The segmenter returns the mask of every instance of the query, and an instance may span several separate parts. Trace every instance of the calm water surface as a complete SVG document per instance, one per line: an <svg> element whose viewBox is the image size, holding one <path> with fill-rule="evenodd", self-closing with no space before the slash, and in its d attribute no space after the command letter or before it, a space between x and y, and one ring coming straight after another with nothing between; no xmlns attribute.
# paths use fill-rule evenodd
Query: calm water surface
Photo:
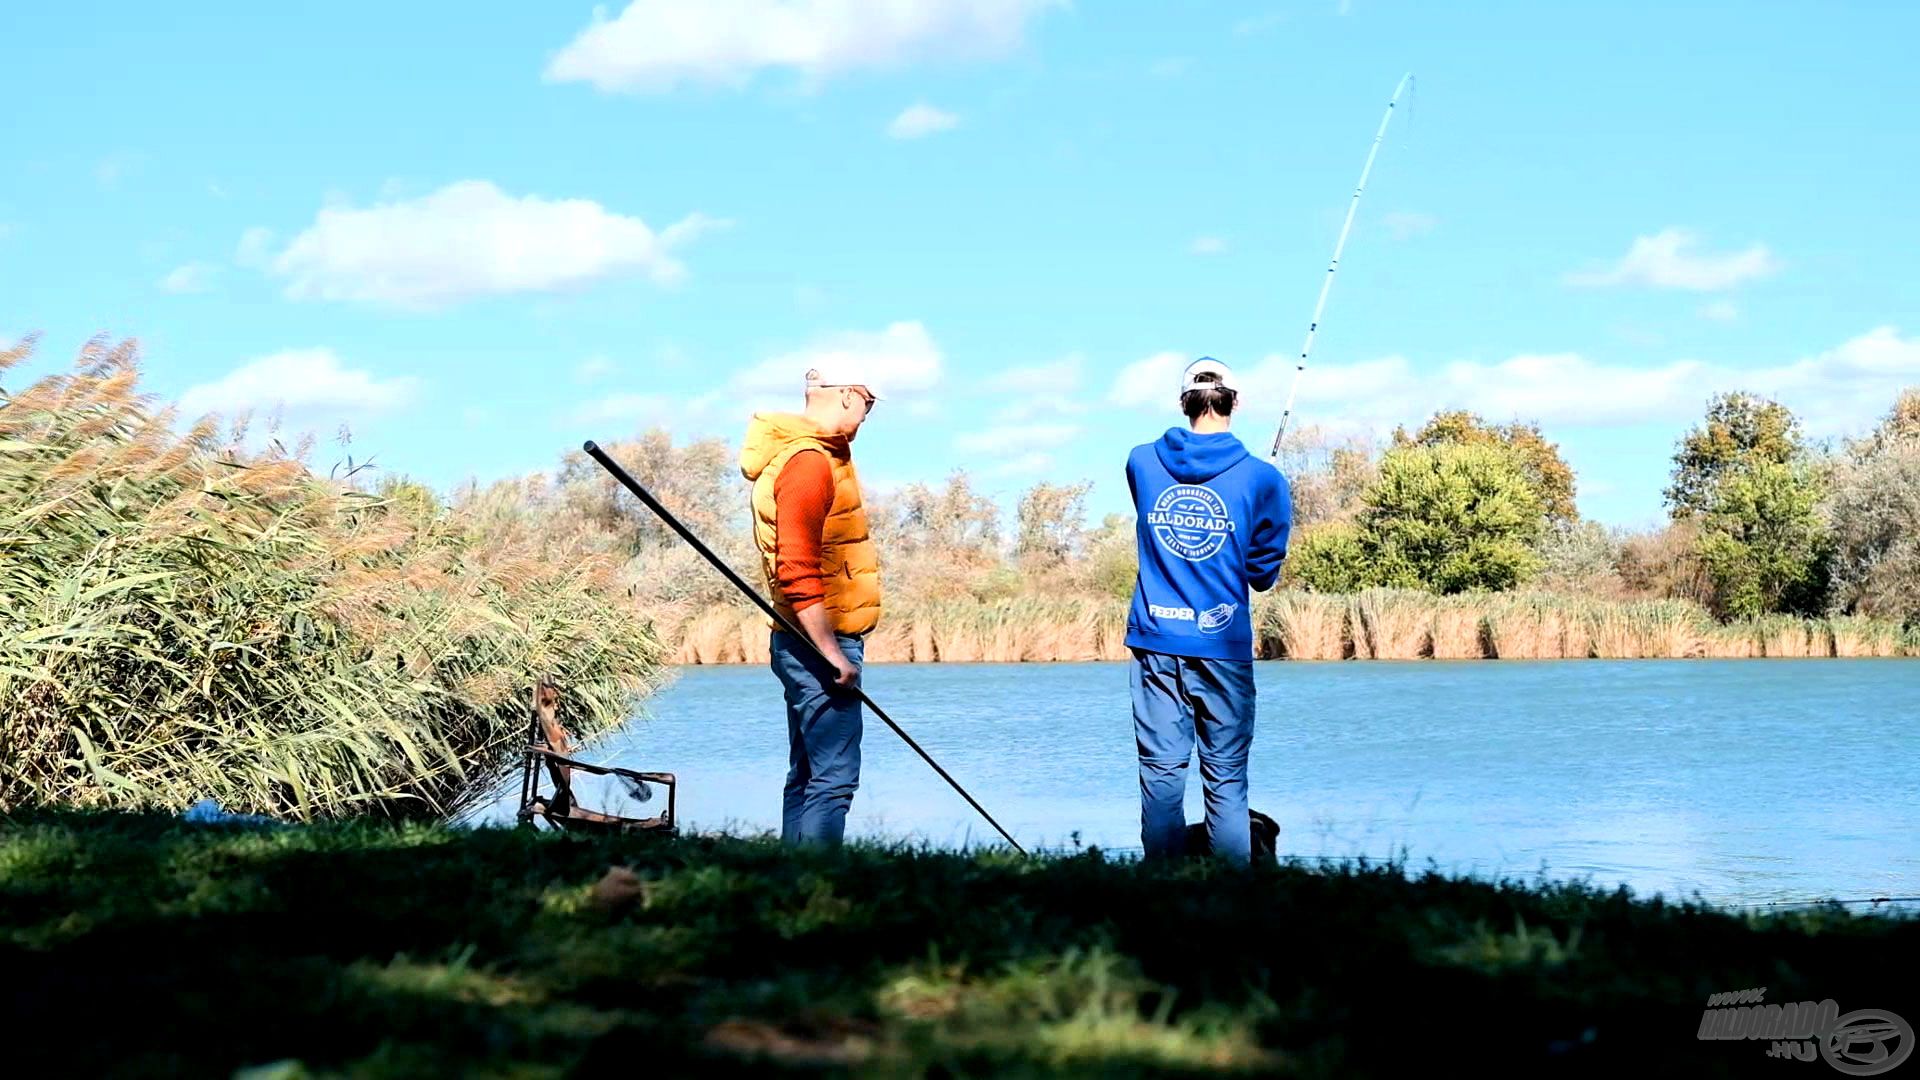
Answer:
<svg viewBox="0 0 1920 1080"><path fill-rule="evenodd" d="M1586 878L1599 885L1730 903L1920 894L1920 661L1770 661L1259 663L1260 709L1251 764L1252 804L1282 823L1282 852L1309 858L1406 855L1410 867L1484 876ZM1027 846L1138 849L1138 796L1125 664L1066 665L875 665L865 673L867 691ZM778 685L768 670L748 668L689 668L598 755L619 764L678 773L682 821L691 829L777 830L788 747ZM983 844L998 837L883 725L867 717L862 785L849 819L849 834L918 839L944 845ZM1190 771L1188 820L1201 820L1198 767ZM486 816L511 816L503 803Z"/></svg>

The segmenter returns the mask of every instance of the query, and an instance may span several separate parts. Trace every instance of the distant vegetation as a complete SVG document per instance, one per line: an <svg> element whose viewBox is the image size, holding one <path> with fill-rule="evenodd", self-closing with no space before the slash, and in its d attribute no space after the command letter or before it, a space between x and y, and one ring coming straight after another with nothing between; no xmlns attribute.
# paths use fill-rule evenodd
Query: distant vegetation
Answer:
<svg viewBox="0 0 1920 1080"><path fill-rule="evenodd" d="M1329 439L1311 428L1289 436L1282 463L1293 484L1297 525L1280 593L1256 598L1261 656L1272 658L1878 656L1920 652L1920 391L1908 391L1867 437L1835 448L1811 445L1784 406L1746 393L1722 394L1676 446L1667 526L1646 534L1609 530L1577 516L1575 475L1535 423L1492 424L1463 412L1440 413L1416 431L1398 430L1384 446ZM873 661L1123 659L1125 604L1134 583L1134 531L1128 516L1085 521L1087 485L1036 484L1020 498L1010 528L963 471L938 484L914 484L871 501L870 512L882 553L888 612L867 651ZM640 598L682 663L761 662L766 650L764 622L587 459L573 454L563 468L559 511L633 555ZM745 495L727 442L714 438L680 444L658 429L613 450L739 567L754 566L744 521Z"/></svg>

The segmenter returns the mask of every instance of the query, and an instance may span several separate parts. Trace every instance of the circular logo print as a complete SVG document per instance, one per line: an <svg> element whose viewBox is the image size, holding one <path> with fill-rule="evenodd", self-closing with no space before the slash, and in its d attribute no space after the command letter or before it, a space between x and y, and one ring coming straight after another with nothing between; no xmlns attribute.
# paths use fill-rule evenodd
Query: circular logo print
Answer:
<svg viewBox="0 0 1920 1080"><path fill-rule="evenodd" d="M1898 1016L1884 1010L1856 1010L1838 1018L1833 1029L1821 1043L1822 1057L1839 1072L1854 1076L1871 1076L1885 1073L1903 1063L1913 1053L1915 1034L1913 1028Z"/></svg>
<svg viewBox="0 0 1920 1080"><path fill-rule="evenodd" d="M1169 552L1187 561L1200 562L1210 558L1221 550L1235 527L1220 496L1209 488L1196 485L1176 485L1165 490L1156 501L1148 516L1148 522L1157 541Z"/></svg>

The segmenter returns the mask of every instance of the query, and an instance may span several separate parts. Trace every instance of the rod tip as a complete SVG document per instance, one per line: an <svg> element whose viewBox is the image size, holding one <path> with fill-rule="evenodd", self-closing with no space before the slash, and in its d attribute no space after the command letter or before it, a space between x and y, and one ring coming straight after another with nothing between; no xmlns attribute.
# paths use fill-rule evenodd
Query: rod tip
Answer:
<svg viewBox="0 0 1920 1080"><path fill-rule="evenodd" d="M597 444L592 440L587 440L583 445L583 451L589 454L595 453L598 449Z"/></svg>

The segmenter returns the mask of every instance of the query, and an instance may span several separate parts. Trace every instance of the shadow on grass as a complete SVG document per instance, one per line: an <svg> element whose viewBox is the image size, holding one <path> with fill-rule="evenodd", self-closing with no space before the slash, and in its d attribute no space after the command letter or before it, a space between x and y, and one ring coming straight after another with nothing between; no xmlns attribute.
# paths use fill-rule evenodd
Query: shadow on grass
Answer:
<svg viewBox="0 0 1920 1080"><path fill-rule="evenodd" d="M554 1075L633 1068L675 1074L786 1070L921 1075L1389 1075L1416 1066L1516 1072L1744 1075L1766 1044L1701 1043L1694 1037L1708 993L1766 986L1769 1002L1835 997L1844 1008L1916 1009L1906 974L1920 957L1920 923L1823 909L1754 917L1570 886L1408 877L1401 866L1273 867L1237 874L1204 862L1152 868L1090 854L1040 860L876 846L794 853L764 840L613 838L365 823L269 831L189 826L167 817L35 814L0 822L0 1007L16 1031L85 1033L78 1038L21 1041L25 1059L79 1073L214 1075L285 1062L276 1075ZM594 890L613 866L632 868L620 890Z"/></svg>

